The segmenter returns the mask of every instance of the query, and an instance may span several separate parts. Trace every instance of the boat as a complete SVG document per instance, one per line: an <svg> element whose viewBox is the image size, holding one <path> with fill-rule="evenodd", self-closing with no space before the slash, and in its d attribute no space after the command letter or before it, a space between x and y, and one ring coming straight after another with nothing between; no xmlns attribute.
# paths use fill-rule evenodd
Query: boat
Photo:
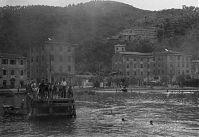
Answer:
<svg viewBox="0 0 199 137"><path fill-rule="evenodd" d="M19 107L15 107L11 105L4 105L2 106L3 110L3 115L6 116L23 116L27 114L25 113L24 109L23 109Z"/></svg>
<svg viewBox="0 0 199 137"><path fill-rule="evenodd" d="M128 91L126 87L125 86L121 88L122 93L123 92L127 92Z"/></svg>
<svg viewBox="0 0 199 137"><path fill-rule="evenodd" d="M76 116L76 114L75 101L73 97L65 98L53 98L43 99L35 98L33 95L29 94L28 94L26 99L26 103L27 109L28 119L40 119L52 117L59 118L67 117L71 117L75 118Z"/></svg>

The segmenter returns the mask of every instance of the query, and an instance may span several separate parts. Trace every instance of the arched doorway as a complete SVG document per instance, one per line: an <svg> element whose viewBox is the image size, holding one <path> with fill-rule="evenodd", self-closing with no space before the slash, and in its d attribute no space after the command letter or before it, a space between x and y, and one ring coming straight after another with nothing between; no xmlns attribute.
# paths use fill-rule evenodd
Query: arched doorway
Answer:
<svg viewBox="0 0 199 137"><path fill-rule="evenodd" d="M10 88L14 88L15 86L15 80L16 79L12 78L10 80Z"/></svg>

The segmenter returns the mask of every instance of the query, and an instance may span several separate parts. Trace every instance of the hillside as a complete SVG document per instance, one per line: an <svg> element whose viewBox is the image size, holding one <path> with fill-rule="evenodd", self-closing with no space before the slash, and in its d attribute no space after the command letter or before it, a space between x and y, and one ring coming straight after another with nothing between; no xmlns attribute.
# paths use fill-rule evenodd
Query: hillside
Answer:
<svg viewBox="0 0 199 137"><path fill-rule="evenodd" d="M61 7L39 6L25 6L21 7L19 6L11 7L7 6L0 9L0 43L1 51L18 53L27 54L28 48L36 46L41 46L49 37L57 40L71 42L79 45L76 51L78 51L77 56L77 66L83 68L87 70L91 68L95 69L94 65L104 59L104 55L107 47L103 45L101 40L118 32L127 27L130 27L133 22L151 12L138 9L126 4L121 3L117 2L105 1L98 1L96 2L89 2L84 4L72 5L63 8ZM105 58L109 60L104 62L106 64L110 64L110 51L107 51ZM92 52L98 51L99 47L101 51L97 57ZM92 59L93 64L90 63L90 58L94 58ZM96 43L97 43L102 46L97 46Z"/></svg>
<svg viewBox="0 0 199 137"><path fill-rule="evenodd" d="M77 45L76 47L76 69L79 71L88 71L93 72L110 70L111 64L111 59L113 52L113 43L105 40L106 38L116 34L126 28L137 25L142 26L155 26L159 28L158 33L159 42L154 45L146 41L137 41L132 44L137 45L131 49L135 51L148 52L163 48L168 48L186 51L194 56L194 58L197 58L199 54L198 49L199 34L198 30L199 26L198 24L199 20L198 8L190 7L186 7L183 9L174 9L151 12L139 9L129 5L117 2L107 1L99 1L95 2L93 1L87 3L75 5L70 5L66 7L35 6L20 6L10 7L8 6L0 8L0 46L1 52L8 52L19 53L27 55L29 47L40 46L49 38L57 40L70 42Z"/></svg>
<svg viewBox="0 0 199 137"><path fill-rule="evenodd" d="M158 31L158 43L153 44L148 41L140 40L136 40L130 43L128 43L128 47L130 50L144 52L151 52L155 50L162 50L166 48L173 49L173 50L185 52L192 55L193 59L198 59L199 57L199 45L198 47L199 41L199 8L195 7L188 7L184 6L183 9L171 9L154 12L148 16L146 16L136 21L136 26L153 26L157 27Z"/></svg>

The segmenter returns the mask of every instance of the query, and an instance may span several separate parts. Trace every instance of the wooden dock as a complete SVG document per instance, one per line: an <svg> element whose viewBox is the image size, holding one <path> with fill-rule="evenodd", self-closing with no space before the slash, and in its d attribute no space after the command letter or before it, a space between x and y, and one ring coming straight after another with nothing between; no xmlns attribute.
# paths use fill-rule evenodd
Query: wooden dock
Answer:
<svg viewBox="0 0 199 137"><path fill-rule="evenodd" d="M199 92L199 89L167 89L167 92L170 93L180 93L184 94L188 93L197 94L198 96Z"/></svg>
<svg viewBox="0 0 199 137"><path fill-rule="evenodd" d="M33 96L31 95L27 95L26 103L28 115L29 120L30 119L40 118L53 117L58 117L56 118L63 117L76 117L76 111L74 98L66 98L48 99L41 99L33 98Z"/></svg>

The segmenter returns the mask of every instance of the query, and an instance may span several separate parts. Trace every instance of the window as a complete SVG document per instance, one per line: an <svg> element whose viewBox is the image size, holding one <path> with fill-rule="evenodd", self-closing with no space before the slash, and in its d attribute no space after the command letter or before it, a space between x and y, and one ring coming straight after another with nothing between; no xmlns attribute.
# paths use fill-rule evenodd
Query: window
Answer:
<svg viewBox="0 0 199 137"><path fill-rule="evenodd" d="M128 56L126 60L129 61L129 60Z"/></svg>
<svg viewBox="0 0 199 137"><path fill-rule="evenodd" d="M24 74L23 70L22 69L20 73L22 77Z"/></svg>
<svg viewBox="0 0 199 137"><path fill-rule="evenodd" d="M135 70L134 75L136 75L136 71Z"/></svg>
<svg viewBox="0 0 199 137"><path fill-rule="evenodd" d="M141 72L141 75L143 75L143 72Z"/></svg>
<svg viewBox="0 0 199 137"><path fill-rule="evenodd" d="M7 75L7 71L5 70L3 70L3 75Z"/></svg>
<svg viewBox="0 0 199 137"><path fill-rule="evenodd" d="M142 57L140 60L141 61L143 61Z"/></svg>
<svg viewBox="0 0 199 137"><path fill-rule="evenodd" d="M53 52L54 48L54 47L52 46L50 47Z"/></svg>
<svg viewBox="0 0 199 137"><path fill-rule="evenodd" d="M127 64L127 68L131 67L129 65L129 64Z"/></svg>
<svg viewBox="0 0 199 137"><path fill-rule="evenodd" d="M23 65L24 63L24 61L22 60L20 60L20 65Z"/></svg>
<svg viewBox="0 0 199 137"><path fill-rule="evenodd" d="M191 71L188 70L185 72L189 73Z"/></svg>
<svg viewBox="0 0 199 137"><path fill-rule="evenodd" d="M136 64L134 64L134 68L136 68Z"/></svg>
<svg viewBox="0 0 199 137"><path fill-rule="evenodd" d="M127 73L128 77L130 74L128 71Z"/></svg>
<svg viewBox="0 0 199 137"><path fill-rule="evenodd" d="M16 60L11 59L10 62L11 65L15 65L16 64Z"/></svg>
<svg viewBox="0 0 199 137"><path fill-rule="evenodd" d="M70 73L71 70L71 66L68 66L68 70Z"/></svg>
<svg viewBox="0 0 199 137"><path fill-rule="evenodd" d="M39 61L39 57L37 55L36 60L37 64Z"/></svg>
<svg viewBox="0 0 199 137"><path fill-rule="evenodd" d="M63 70L62 66L60 66L59 69L60 72L64 71Z"/></svg>
<svg viewBox="0 0 199 137"><path fill-rule="evenodd" d="M44 61L44 55L42 55L42 61Z"/></svg>
<svg viewBox="0 0 199 137"><path fill-rule="evenodd" d="M7 81L5 80L3 80L3 88L6 88L7 86Z"/></svg>
<svg viewBox="0 0 199 137"><path fill-rule="evenodd" d="M59 50L62 51L62 46L60 44Z"/></svg>
<svg viewBox="0 0 199 137"><path fill-rule="evenodd" d="M147 64L147 68L149 68L149 64Z"/></svg>
<svg viewBox="0 0 199 137"><path fill-rule="evenodd" d="M68 56L68 62L71 62L71 56Z"/></svg>
<svg viewBox="0 0 199 137"><path fill-rule="evenodd" d="M143 68L143 64L142 63L140 67Z"/></svg>
<svg viewBox="0 0 199 137"><path fill-rule="evenodd" d="M31 59L31 62L35 61L34 60L33 56Z"/></svg>
<svg viewBox="0 0 199 137"><path fill-rule="evenodd" d="M14 70L11 70L11 75L15 75L15 74Z"/></svg>
<svg viewBox="0 0 199 137"><path fill-rule="evenodd" d="M50 61L54 61L54 56L52 55L50 55Z"/></svg>
<svg viewBox="0 0 199 137"><path fill-rule="evenodd" d="M61 54L60 56L59 59L60 57L60 62L64 61L63 60L63 58Z"/></svg>
<svg viewBox="0 0 199 137"><path fill-rule="evenodd" d="M134 61L136 61L136 58L134 58Z"/></svg>
<svg viewBox="0 0 199 137"><path fill-rule="evenodd" d="M182 63L182 67L184 67L184 60Z"/></svg>
<svg viewBox="0 0 199 137"><path fill-rule="evenodd" d="M178 60L180 60L180 56L178 56Z"/></svg>
<svg viewBox="0 0 199 137"><path fill-rule="evenodd" d="M71 47L68 47L68 52L71 52Z"/></svg>
<svg viewBox="0 0 199 137"><path fill-rule="evenodd" d="M2 59L2 64L8 64L8 59Z"/></svg>

